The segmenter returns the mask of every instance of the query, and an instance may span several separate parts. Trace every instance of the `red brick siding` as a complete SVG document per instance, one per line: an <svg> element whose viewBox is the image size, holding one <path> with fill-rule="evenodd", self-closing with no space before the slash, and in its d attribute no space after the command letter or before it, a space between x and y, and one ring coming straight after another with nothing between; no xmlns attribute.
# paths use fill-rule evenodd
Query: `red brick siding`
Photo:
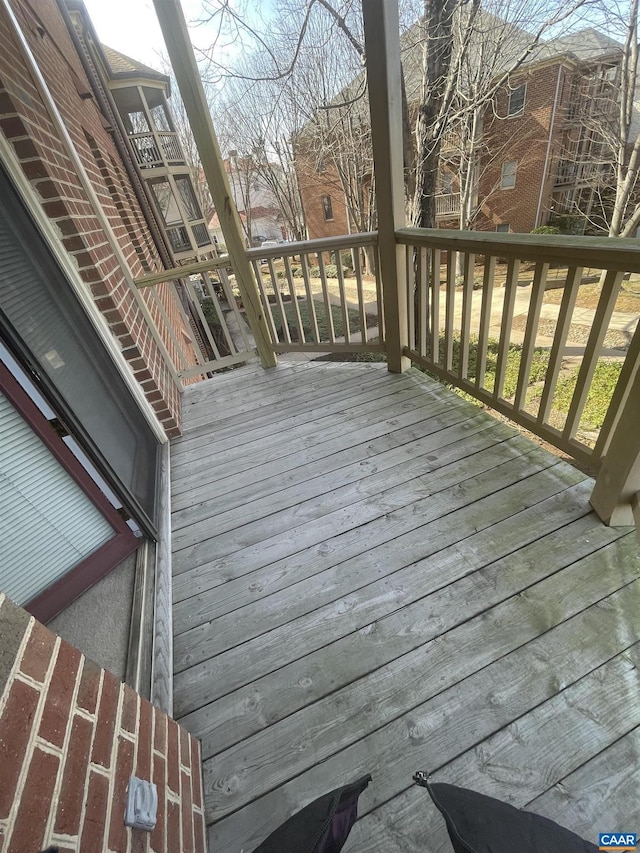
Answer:
<svg viewBox="0 0 640 853"><path fill-rule="evenodd" d="M155 411L170 435L179 434L181 422L180 396L160 350L129 287L70 160L30 76L4 13L0 13L0 129L12 144L25 173L42 200L43 209L56 226L64 244L123 350ZM134 278L162 266L141 209L127 180L125 168L94 99L79 97L78 88L89 91L89 84L55 0L39 0L37 7L15 0L13 9L40 68ZM175 297L169 286L161 285L156 292L184 353L185 365L150 292L143 293L143 298L156 320L163 342L177 368L196 364L196 356Z"/></svg>
<svg viewBox="0 0 640 853"><path fill-rule="evenodd" d="M513 77L512 87L526 81L527 89L523 115L506 118L508 111L508 90L504 89L497 96L495 107L488 108L485 114L485 140L491 159L483 164L479 190L480 199L484 201L482 207L482 215L477 225L480 229L494 230L498 224L510 224L511 231L525 233L536 227L536 216L542 185L542 200L539 224L545 224L550 208L555 161L559 153L561 136L569 93L569 82L564 68L556 64L532 69L529 73ZM514 189L500 189L502 165L506 161L517 161L516 181ZM551 138L550 157L545 167L554 101L559 73L561 75L556 112Z"/></svg>
<svg viewBox="0 0 640 853"><path fill-rule="evenodd" d="M0 789L0 850L4 853L33 853L50 845L83 853L129 853L175 853L179 851L205 852L205 840L199 744L173 721L169 723L172 762L178 781L172 780L173 791L168 788L167 718L108 673L100 669L0 595L0 638L8 637L18 624L20 634L13 638L9 654L0 655L0 684L6 684L0 698L0 765L3 774ZM159 802L157 826L151 834L124 827L123 817L127 783L134 767L139 776L157 784Z"/></svg>
<svg viewBox="0 0 640 853"><path fill-rule="evenodd" d="M348 234L350 230L344 194L336 169L330 162L326 162L326 170L320 174L317 170L317 158L313 155L306 156L300 149L296 154L296 168L302 201L306 216L309 238L314 239ZM325 220L322 198L327 194L331 199L333 220Z"/></svg>

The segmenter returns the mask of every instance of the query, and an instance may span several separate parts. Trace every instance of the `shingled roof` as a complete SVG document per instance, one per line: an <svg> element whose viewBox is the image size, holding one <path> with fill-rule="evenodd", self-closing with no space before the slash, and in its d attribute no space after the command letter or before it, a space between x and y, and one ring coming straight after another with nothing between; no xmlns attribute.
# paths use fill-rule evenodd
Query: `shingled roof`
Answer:
<svg viewBox="0 0 640 853"><path fill-rule="evenodd" d="M146 65L102 43L101 47L109 66L111 76L115 78L126 77L142 77L169 83L169 77Z"/></svg>
<svg viewBox="0 0 640 853"><path fill-rule="evenodd" d="M619 42L593 28L586 28L567 35L550 40L545 43L550 50L557 54L569 54L582 61L588 61L618 53L623 49L623 45Z"/></svg>

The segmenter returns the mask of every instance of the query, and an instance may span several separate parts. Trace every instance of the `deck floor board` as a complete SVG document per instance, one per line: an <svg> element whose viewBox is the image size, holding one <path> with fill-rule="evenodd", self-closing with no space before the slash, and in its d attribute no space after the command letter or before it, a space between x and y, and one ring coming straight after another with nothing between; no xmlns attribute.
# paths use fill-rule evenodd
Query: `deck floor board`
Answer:
<svg viewBox="0 0 640 853"><path fill-rule="evenodd" d="M249 853L280 822L322 792L369 771L375 779L361 800L360 817L345 851L449 851L444 824L410 780L416 769L540 811L589 838L622 811L612 802L636 776L640 699L638 630L640 550L632 530L605 528L589 508L590 479L418 372L391 377L383 366L316 362L261 371L255 365L193 387L185 392L185 435L171 446L177 491L174 501L174 696L176 717L202 741L206 808L212 850ZM640 823L639 798L625 795L625 828Z"/></svg>

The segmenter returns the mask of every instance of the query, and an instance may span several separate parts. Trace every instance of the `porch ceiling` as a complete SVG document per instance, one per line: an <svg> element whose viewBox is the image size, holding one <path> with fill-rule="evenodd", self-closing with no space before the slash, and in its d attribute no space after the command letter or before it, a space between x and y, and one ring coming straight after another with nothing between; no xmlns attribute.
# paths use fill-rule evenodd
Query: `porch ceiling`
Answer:
<svg viewBox="0 0 640 853"><path fill-rule="evenodd" d="M417 769L432 770L435 779L465 785L552 817L592 841L606 828L634 829L640 822L640 744L639 549L633 532L603 527L587 503L593 481L417 371L391 376L381 364L287 363L267 372L254 365L202 383L184 393L185 435L172 446L176 718L202 740L206 804L212 851L249 851L292 812L325 791L370 771L373 777L346 850L365 852L450 851L444 826L410 778Z"/></svg>

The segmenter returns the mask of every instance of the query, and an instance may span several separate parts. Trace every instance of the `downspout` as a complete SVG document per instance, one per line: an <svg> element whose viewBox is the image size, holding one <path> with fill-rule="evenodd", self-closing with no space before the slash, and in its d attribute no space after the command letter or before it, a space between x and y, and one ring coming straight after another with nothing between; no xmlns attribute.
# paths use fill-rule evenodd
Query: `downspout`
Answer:
<svg viewBox="0 0 640 853"><path fill-rule="evenodd" d="M538 227L540 219L544 190L551 151L553 131L554 126L562 72L562 65L559 65L550 124L545 158L543 170L541 178L540 189L538 203L534 223L534 227Z"/></svg>
<svg viewBox="0 0 640 853"><path fill-rule="evenodd" d="M68 130L17 20L8 0L0 0L4 9L15 39L25 59L27 68L43 101L46 111L64 146L65 152L72 164L90 204L93 213L100 224L136 304L143 316L154 341L158 348L172 380L179 391L183 391L183 385L169 352L156 327L146 302L135 284L125 256L119 244L79 155L74 146Z"/></svg>

